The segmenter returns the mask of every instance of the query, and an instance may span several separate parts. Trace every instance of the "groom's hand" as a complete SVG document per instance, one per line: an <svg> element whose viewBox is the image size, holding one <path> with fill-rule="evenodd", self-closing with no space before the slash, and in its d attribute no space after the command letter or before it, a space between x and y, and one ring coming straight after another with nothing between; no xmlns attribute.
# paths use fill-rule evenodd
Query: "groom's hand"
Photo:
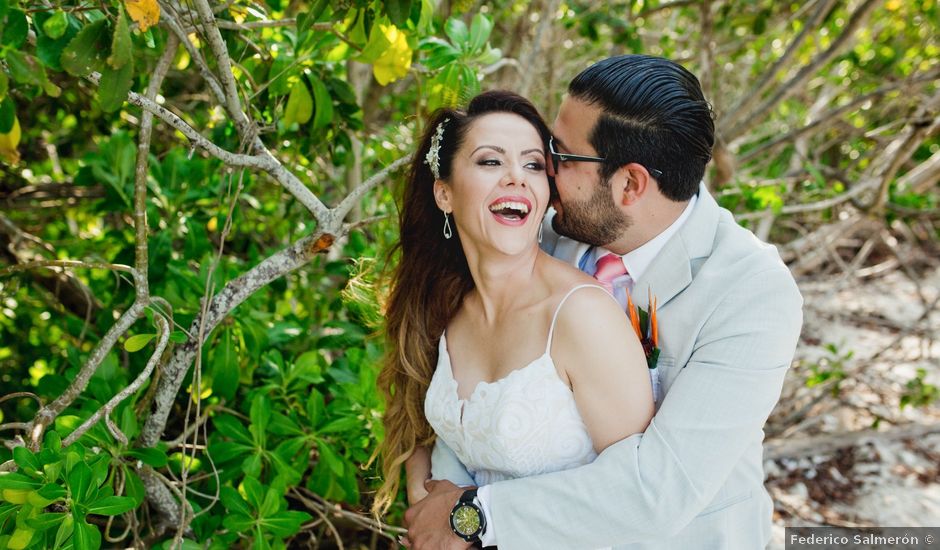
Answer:
<svg viewBox="0 0 940 550"><path fill-rule="evenodd" d="M429 480L424 484L429 494L407 510L404 517L405 524L408 529L407 542L406 547L415 550L444 550L448 549L459 550L470 548L470 544L458 537L450 528L449 517L450 513L462 494L467 488L457 486L446 480Z"/></svg>

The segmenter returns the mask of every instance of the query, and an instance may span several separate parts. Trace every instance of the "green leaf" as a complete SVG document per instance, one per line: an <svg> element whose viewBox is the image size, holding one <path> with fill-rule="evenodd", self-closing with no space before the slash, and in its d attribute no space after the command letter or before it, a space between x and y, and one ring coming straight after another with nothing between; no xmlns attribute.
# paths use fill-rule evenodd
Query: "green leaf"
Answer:
<svg viewBox="0 0 940 550"><path fill-rule="evenodd" d="M68 27L68 16L64 11L58 10L44 22L43 21L42 28L45 35L54 40L61 38L65 33Z"/></svg>
<svg viewBox="0 0 940 550"><path fill-rule="evenodd" d="M283 121L286 126L290 126L294 123L304 124L311 118L313 111L313 101L309 91L302 79L298 79L294 84L291 90L286 107Z"/></svg>
<svg viewBox="0 0 940 550"><path fill-rule="evenodd" d="M9 9L7 16L6 25L4 29L1 43L12 48L20 48L25 41L28 33L28 24L25 13L18 9Z"/></svg>
<svg viewBox="0 0 940 550"><path fill-rule="evenodd" d="M125 340L124 348L127 352L134 353L144 348L157 334L137 334Z"/></svg>
<svg viewBox="0 0 940 550"><path fill-rule="evenodd" d="M250 516L252 512L248 504L234 488L227 486L220 488L220 498L223 504L229 512Z"/></svg>
<svg viewBox="0 0 940 550"><path fill-rule="evenodd" d="M29 472L35 472L41 470L41 466L35 454L25 447L15 447L13 450L13 455L15 463L21 468Z"/></svg>
<svg viewBox="0 0 940 550"><path fill-rule="evenodd" d="M74 529L74 518L70 515L65 517L57 531L56 536L54 549L61 548L73 533Z"/></svg>
<svg viewBox="0 0 940 550"><path fill-rule="evenodd" d="M100 498L88 506L87 513L94 514L112 516L119 515L136 508L137 504L134 498L123 496L109 496Z"/></svg>
<svg viewBox="0 0 940 550"><path fill-rule="evenodd" d="M64 513L44 513L33 518L27 519L27 525L38 531L42 531L57 526L63 522L65 518L70 517Z"/></svg>
<svg viewBox="0 0 940 550"><path fill-rule="evenodd" d="M100 71L105 63L105 56L108 46L106 39L106 28L107 20L102 19L85 26L68 44L62 53L61 62L62 66L66 71L74 76L86 76L94 71Z"/></svg>
<svg viewBox="0 0 940 550"><path fill-rule="evenodd" d="M126 455L139 459L144 463L155 468L160 468L166 466L168 459L166 451L155 448L136 448L127 451Z"/></svg>
<svg viewBox="0 0 940 550"><path fill-rule="evenodd" d="M13 126L16 118L15 105L13 101L10 97L5 97L0 104L0 133L9 133ZM0 74L4 74L1 70Z"/></svg>
<svg viewBox="0 0 940 550"><path fill-rule="evenodd" d="M96 550L100 547L101 541L101 535L97 527L88 524L83 520L75 520L73 541L75 550Z"/></svg>
<svg viewBox="0 0 940 550"><path fill-rule="evenodd" d="M313 89L316 108L313 125L314 129L320 129L329 125L332 121L334 114L332 99L324 83L317 77L310 75L310 81Z"/></svg>
<svg viewBox="0 0 940 550"><path fill-rule="evenodd" d="M134 499L138 506L141 504L146 496L146 490L139 476L130 468L124 467L125 479L125 487L124 491L126 495Z"/></svg>
<svg viewBox="0 0 940 550"><path fill-rule="evenodd" d="M75 464L68 476L68 487L71 493L71 498L78 503L84 503L90 490L93 489L92 484L92 478L93 476L91 468L84 462L80 462Z"/></svg>
<svg viewBox="0 0 940 550"><path fill-rule="evenodd" d="M107 66L103 68L98 91L98 96L99 102L103 110L107 112L112 112L118 110L126 100L133 83L134 68L133 63L129 61L117 69Z"/></svg>
<svg viewBox="0 0 940 550"><path fill-rule="evenodd" d="M19 473L9 472L4 473L0 473L0 489L29 490L37 489L41 486L41 482L31 477Z"/></svg>
<svg viewBox="0 0 940 550"><path fill-rule="evenodd" d="M470 37L466 24L459 18L455 17L450 17L445 24L445 32L455 46L463 51L468 51L468 44Z"/></svg>
<svg viewBox="0 0 940 550"><path fill-rule="evenodd" d="M6 99L9 87L9 81L5 71L0 71L0 100L4 100ZM9 128L7 131L2 133L5 133L9 131ZM12 128L12 123L10 127Z"/></svg>
<svg viewBox="0 0 940 550"><path fill-rule="evenodd" d="M251 435L242 424L240 420L232 416L223 414L213 418L213 424L217 431L223 435L238 442L250 445L253 443Z"/></svg>
<svg viewBox="0 0 940 550"><path fill-rule="evenodd" d="M342 459L330 445L330 444L323 440L318 440L317 443L320 460L337 476L343 475L343 466Z"/></svg>
<svg viewBox="0 0 940 550"><path fill-rule="evenodd" d="M288 537L297 533L304 522L309 520L313 517L306 512L294 511L283 511L273 516L264 518L260 520L261 525L267 530L280 537Z"/></svg>
<svg viewBox="0 0 940 550"><path fill-rule="evenodd" d="M17 50L8 50L6 53L6 62L14 81L23 84L39 86L48 80L44 68L35 57Z"/></svg>
<svg viewBox="0 0 940 550"><path fill-rule="evenodd" d="M111 67L117 69L132 61L133 49L129 27L123 9L120 9L118 15L117 23L114 30L111 48L111 54L106 61Z"/></svg>
<svg viewBox="0 0 940 550"><path fill-rule="evenodd" d="M403 28L407 23L410 17L412 2L411 0L387 0L385 3L386 12L390 20L396 27Z"/></svg>
<svg viewBox="0 0 940 550"><path fill-rule="evenodd" d="M55 483L47 483L40 488L36 493L41 497L49 501L54 501L63 499L67 496L67 492L65 488Z"/></svg>
<svg viewBox="0 0 940 550"><path fill-rule="evenodd" d="M253 436L253 442L257 445L264 448L267 437L268 424L271 414L271 404L269 399L264 394L257 394L252 401L250 412L250 418L251 422L249 429Z"/></svg>
<svg viewBox="0 0 940 550"><path fill-rule="evenodd" d="M481 13L478 13L473 17L470 29L469 46L469 52L475 52L483 47L487 42L493 28L493 21Z"/></svg>
<svg viewBox="0 0 940 550"><path fill-rule="evenodd" d="M234 397L238 388L240 371L239 366L239 361L235 346L235 340L231 330L226 329L221 334L220 340L213 350L212 375L212 385L213 393L231 401Z"/></svg>
<svg viewBox="0 0 940 550"><path fill-rule="evenodd" d="M253 508L258 509L260 506L263 499L264 491L260 483L257 479L250 477L245 477L242 481L242 489L244 492L246 500Z"/></svg>
<svg viewBox="0 0 940 550"><path fill-rule="evenodd" d="M251 530L254 525L254 519L246 515L240 514L229 514L231 515L226 515L223 521L223 525L232 532L243 534Z"/></svg>
<svg viewBox="0 0 940 550"><path fill-rule="evenodd" d="M281 505L280 497L276 489L271 488L265 494L264 499L258 511L258 516L263 518L271 516L278 512Z"/></svg>

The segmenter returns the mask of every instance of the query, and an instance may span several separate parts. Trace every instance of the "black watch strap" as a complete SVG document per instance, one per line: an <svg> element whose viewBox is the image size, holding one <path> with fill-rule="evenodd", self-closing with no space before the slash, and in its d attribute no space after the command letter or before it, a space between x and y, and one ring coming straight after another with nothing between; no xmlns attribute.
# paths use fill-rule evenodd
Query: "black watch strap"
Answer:
<svg viewBox="0 0 940 550"><path fill-rule="evenodd" d="M459 498L452 511L450 517L450 525L452 530L457 536L465 541L479 545L486 526L485 516L482 509L474 500L477 496L477 488L472 488L464 491ZM469 526L465 523L461 524L463 522L470 522L470 526L476 523L477 526L475 531L471 533L466 530Z"/></svg>

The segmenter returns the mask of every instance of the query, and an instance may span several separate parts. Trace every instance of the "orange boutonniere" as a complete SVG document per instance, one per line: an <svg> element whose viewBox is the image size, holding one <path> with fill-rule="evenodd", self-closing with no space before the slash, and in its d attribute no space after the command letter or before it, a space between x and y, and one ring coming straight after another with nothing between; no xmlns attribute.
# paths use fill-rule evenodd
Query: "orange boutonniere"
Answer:
<svg viewBox="0 0 940 550"><path fill-rule="evenodd" d="M630 321L643 347L649 369L656 368L660 351L658 344L657 298L651 294L651 290L649 290L649 312L644 311L633 303L629 293L627 294L628 305L627 310Z"/></svg>

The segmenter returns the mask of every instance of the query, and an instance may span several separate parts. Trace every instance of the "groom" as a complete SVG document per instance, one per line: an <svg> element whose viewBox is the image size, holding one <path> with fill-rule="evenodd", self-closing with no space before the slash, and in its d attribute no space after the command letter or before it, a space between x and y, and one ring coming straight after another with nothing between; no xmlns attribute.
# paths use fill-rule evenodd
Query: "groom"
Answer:
<svg viewBox="0 0 940 550"><path fill-rule="evenodd" d="M695 76L671 61L638 54L608 58L586 69L572 81L555 121L551 153L558 194L552 226L561 236L546 234L544 249L594 275L598 259L611 252L623 258L618 285L646 310L648 292L657 297L661 354L655 372L664 395L647 430L606 448L593 463L574 469L487 485L475 495L449 481L428 481L429 495L407 511L408 539L413 549L467 548L470 544L455 534L448 517L456 507L464 520L476 513L484 526L478 544L508 549L619 548L653 550L764 549L770 537L772 502L763 486L762 427L776 403L800 333L802 299L789 272L774 249L737 225L728 211L720 208L701 182L715 138L711 113ZM447 447L438 441L432 460L434 477L472 486L473 480Z"/></svg>

